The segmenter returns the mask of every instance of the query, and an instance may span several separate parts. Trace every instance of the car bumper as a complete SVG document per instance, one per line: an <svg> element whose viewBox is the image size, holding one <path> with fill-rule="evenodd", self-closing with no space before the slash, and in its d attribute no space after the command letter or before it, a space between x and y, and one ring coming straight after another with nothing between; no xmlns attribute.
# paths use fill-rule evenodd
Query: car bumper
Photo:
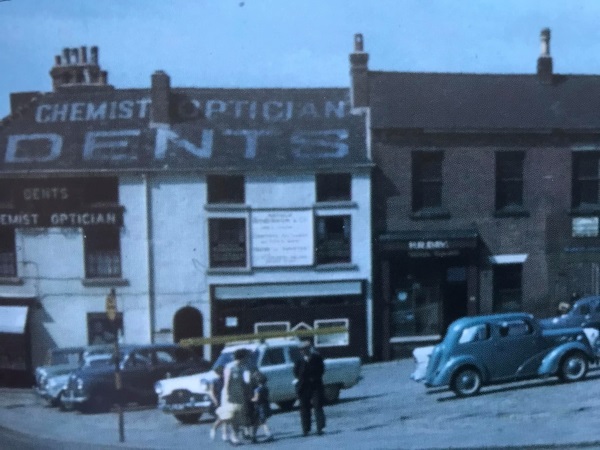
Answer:
<svg viewBox="0 0 600 450"><path fill-rule="evenodd" d="M85 394L73 391L68 390L61 396L61 402L67 406L71 406L83 404L89 400L89 396Z"/></svg>

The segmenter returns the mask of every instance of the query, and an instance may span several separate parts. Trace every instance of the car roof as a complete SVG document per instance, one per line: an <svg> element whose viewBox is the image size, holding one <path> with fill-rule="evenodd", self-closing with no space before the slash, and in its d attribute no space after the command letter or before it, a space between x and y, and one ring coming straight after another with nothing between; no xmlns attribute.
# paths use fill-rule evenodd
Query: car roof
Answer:
<svg viewBox="0 0 600 450"><path fill-rule="evenodd" d="M590 296L582 297L575 302L575 305L579 305L588 303L599 300L600 298L600 296L594 295Z"/></svg>
<svg viewBox="0 0 600 450"><path fill-rule="evenodd" d="M534 316L528 313L518 312L512 312L510 313L503 313L473 316L464 317L455 321L452 325L452 327L459 326L465 326L474 325L480 323L494 322L498 322L515 320L530 319Z"/></svg>

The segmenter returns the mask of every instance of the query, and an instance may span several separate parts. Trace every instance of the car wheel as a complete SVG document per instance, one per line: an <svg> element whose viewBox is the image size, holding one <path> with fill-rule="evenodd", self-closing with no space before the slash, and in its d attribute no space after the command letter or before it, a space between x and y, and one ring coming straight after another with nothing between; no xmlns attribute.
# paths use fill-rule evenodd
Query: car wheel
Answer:
<svg viewBox="0 0 600 450"><path fill-rule="evenodd" d="M453 377L451 385L451 388L457 396L464 397L478 394L482 384L481 375L477 369L470 367L464 367L466 368L459 369Z"/></svg>
<svg viewBox="0 0 600 450"><path fill-rule="evenodd" d="M285 401L277 402L278 407L283 411L288 411L292 410L296 401L297 400L289 400Z"/></svg>
<svg viewBox="0 0 600 450"><path fill-rule="evenodd" d="M340 386L336 385L329 385L324 387L324 399L326 404L332 404L336 403L339 399L340 393Z"/></svg>
<svg viewBox="0 0 600 450"><path fill-rule="evenodd" d="M561 380L565 382L569 382L578 381L582 379L586 376L588 368L588 362L586 356L580 352L573 352L566 355L561 362L558 375Z"/></svg>
<svg viewBox="0 0 600 450"><path fill-rule="evenodd" d="M181 423L184 424L194 424L198 422L202 414L201 413L197 413L195 414L175 414L175 418Z"/></svg>

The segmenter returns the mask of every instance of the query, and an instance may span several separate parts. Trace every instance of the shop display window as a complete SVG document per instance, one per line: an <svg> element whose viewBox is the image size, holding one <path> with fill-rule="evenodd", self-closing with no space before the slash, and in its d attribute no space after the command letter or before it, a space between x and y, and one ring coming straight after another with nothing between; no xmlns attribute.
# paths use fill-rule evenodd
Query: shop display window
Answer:
<svg viewBox="0 0 600 450"><path fill-rule="evenodd" d="M209 236L209 255L211 268L243 268L247 267L246 223L246 218L214 218L208 220Z"/></svg>
<svg viewBox="0 0 600 450"><path fill-rule="evenodd" d="M316 260L317 264L324 264L347 263L351 263L351 219L349 215L343 215L339 216L320 216L316 218Z"/></svg>
<svg viewBox="0 0 600 450"><path fill-rule="evenodd" d="M347 201L351 200L351 175L348 173L329 173L325 174L316 174L316 196L317 202L343 201Z"/></svg>
<svg viewBox="0 0 600 450"><path fill-rule="evenodd" d="M120 229L117 227L93 227L84 229L85 263L86 278L121 278L120 238Z"/></svg>
<svg viewBox="0 0 600 450"><path fill-rule="evenodd" d="M210 204L234 203L243 204L245 201L245 183L244 176L240 175L209 175L207 178L207 202Z"/></svg>
<svg viewBox="0 0 600 450"><path fill-rule="evenodd" d="M349 320L347 319L341 318L339 319L330 319L314 320L314 326L315 330L321 330L329 328L335 328L342 327L347 329L348 331L339 333L317 334L314 338L314 343L315 347L324 347L345 346L349 345Z"/></svg>

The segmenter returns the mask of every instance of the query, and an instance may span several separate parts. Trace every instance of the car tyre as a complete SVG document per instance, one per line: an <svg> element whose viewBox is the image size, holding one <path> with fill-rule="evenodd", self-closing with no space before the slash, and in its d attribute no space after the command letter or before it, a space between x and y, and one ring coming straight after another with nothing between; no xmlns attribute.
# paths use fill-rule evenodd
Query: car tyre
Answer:
<svg viewBox="0 0 600 450"><path fill-rule="evenodd" d="M200 413L196 413L194 414L176 414L174 415L175 417L180 423L188 425L190 424L194 424L198 422L202 414Z"/></svg>
<svg viewBox="0 0 600 450"><path fill-rule="evenodd" d="M581 352L577 351L578 352L572 352L566 355L561 362L558 375L562 382L572 382L581 380L586 376L588 369L588 361L585 355Z"/></svg>
<svg viewBox="0 0 600 450"><path fill-rule="evenodd" d="M475 395L480 391L482 384L482 378L480 372L476 369L472 367L465 367L458 370L452 378L451 388L458 397L465 397Z"/></svg>
<svg viewBox="0 0 600 450"><path fill-rule="evenodd" d="M294 400L290 400L277 402L278 407L283 411L288 411L292 410L296 401L295 398Z"/></svg>

